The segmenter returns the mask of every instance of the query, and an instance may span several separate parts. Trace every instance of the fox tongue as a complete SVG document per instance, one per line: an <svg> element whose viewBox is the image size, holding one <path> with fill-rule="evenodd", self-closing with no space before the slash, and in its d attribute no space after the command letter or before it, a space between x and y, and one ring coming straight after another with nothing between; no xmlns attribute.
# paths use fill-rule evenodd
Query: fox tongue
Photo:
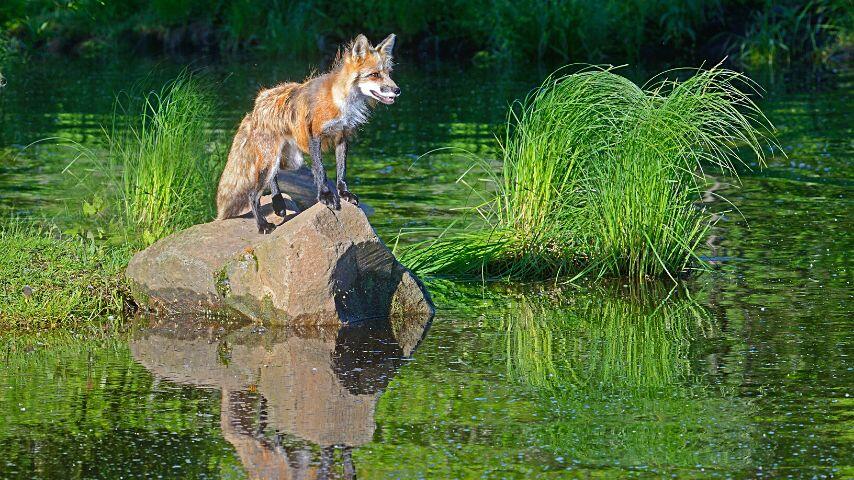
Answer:
<svg viewBox="0 0 854 480"><path fill-rule="evenodd" d="M374 97L374 98L383 103L389 105L394 103L394 97L388 96L383 95L372 89L371 93Z"/></svg>

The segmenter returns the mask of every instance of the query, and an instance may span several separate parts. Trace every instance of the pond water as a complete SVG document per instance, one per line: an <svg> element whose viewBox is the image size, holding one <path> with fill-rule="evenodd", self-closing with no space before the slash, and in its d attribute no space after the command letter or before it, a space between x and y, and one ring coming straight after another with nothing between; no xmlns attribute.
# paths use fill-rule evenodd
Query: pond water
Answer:
<svg viewBox="0 0 854 480"><path fill-rule="evenodd" d="M851 478L854 474L854 340L852 336L852 178L851 77L846 72L821 83L770 79L763 109L780 130L779 139L788 156L774 155L765 170L743 174L740 188L726 187L724 193L737 209L718 224L709 254L715 269L683 285L605 283L585 287L465 283L429 279L438 312L431 325L381 324L335 329L276 330L238 324L185 324L146 319L126 340L48 342L50 347L0 351L0 478L525 478ZM467 190L454 182L468 163L461 155L420 156L438 147L457 146L488 157L508 103L535 86L547 71L482 71L448 66L419 70L403 63L396 74L404 96L392 107L381 107L352 150L351 188L377 211L371 220L387 241L403 227L445 226L460 214L451 210L466 200ZM5 68L8 85L0 94L0 214L46 218L67 226L85 195L72 174L98 167L85 164L64 172L75 153L52 140L24 148L37 139L59 137L98 148L100 126L110 119L114 94L150 74L165 80L179 69L171 63L130 59L112 64L34 61ZM220 63L206 68L222 103L224 136L234 127L260 85L304 74L305 67L246 61Z"/></svg>

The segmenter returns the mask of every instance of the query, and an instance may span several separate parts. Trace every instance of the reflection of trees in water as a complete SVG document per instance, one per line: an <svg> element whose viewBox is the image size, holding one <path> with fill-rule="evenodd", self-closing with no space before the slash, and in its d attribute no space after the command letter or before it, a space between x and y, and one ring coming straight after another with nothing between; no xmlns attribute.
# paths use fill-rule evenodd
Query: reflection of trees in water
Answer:
<svg viewBox="0 0 854 480"><path fill-rule="evenodd" d="M210 328L172 329L159 326L143 332L130 344L134 357L158 377L182 383L219 388L222 392L221 425L223 436L234 447L250 477L267 479L354 478L355 470L351 454L352 448L371 441L375 430L374 411L378 397L423 337L426 327L423 323L395 319L395 325L364 324L341 328L260 329L251 326L232 331Z"/></svg>

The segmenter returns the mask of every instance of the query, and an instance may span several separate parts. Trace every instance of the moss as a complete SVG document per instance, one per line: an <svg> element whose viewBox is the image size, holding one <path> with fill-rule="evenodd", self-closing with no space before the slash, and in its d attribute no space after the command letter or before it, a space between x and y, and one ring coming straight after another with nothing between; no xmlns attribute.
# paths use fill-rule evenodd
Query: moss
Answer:
<svg viewBox="0 0 854 480"><path fill-rule="evenodd" d="M214 280L217 292L221 297L225 298L231 294L231 288L226 265L216 273Z"/></svg>

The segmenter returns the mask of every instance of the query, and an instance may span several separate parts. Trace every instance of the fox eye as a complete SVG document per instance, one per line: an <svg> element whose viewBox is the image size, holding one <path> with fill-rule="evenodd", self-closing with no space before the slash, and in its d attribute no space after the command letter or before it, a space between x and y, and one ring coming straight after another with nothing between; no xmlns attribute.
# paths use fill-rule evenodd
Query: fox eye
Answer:
<svg viewBox="0 0 854 480"><path fill-rule="evenodd" d="M380 72L374 72L368 75L368 76L372 78L380 78L381 76Z"/></svg>

